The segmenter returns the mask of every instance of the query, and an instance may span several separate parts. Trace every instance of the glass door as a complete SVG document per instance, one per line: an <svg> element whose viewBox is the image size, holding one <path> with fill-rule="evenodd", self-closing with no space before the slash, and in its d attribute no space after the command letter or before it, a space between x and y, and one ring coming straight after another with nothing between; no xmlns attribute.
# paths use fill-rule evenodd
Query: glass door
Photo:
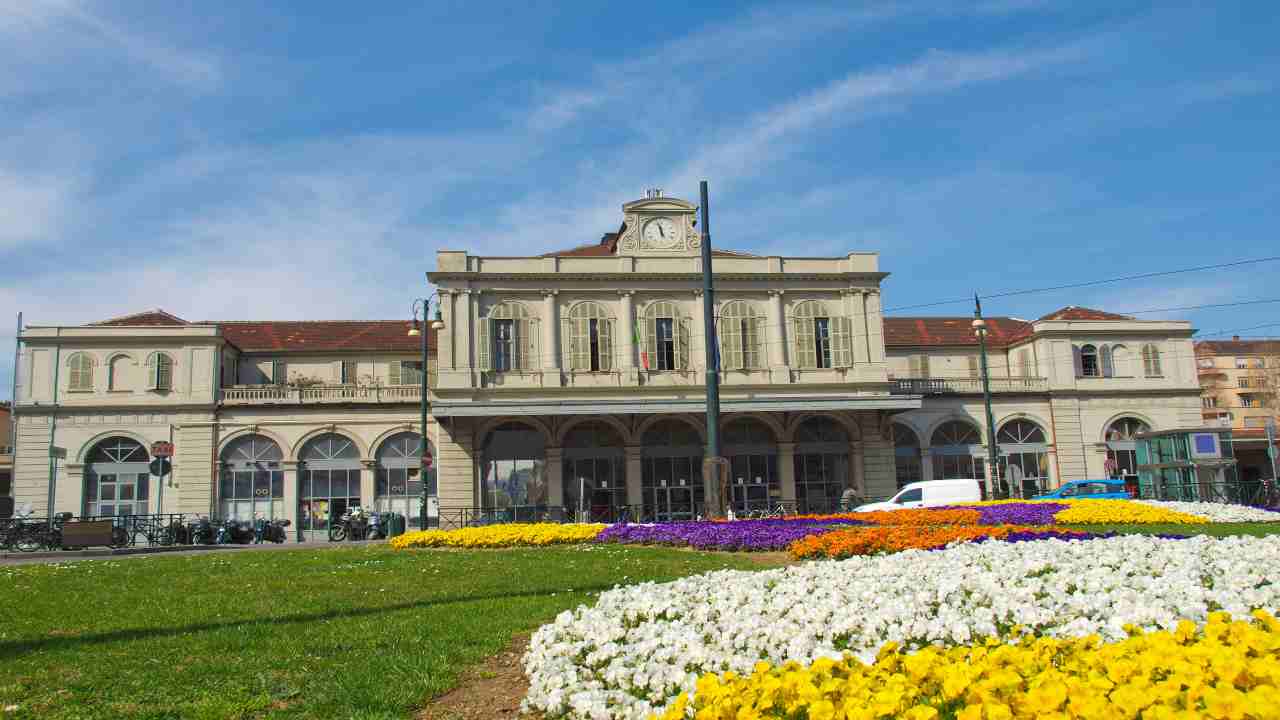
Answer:
<svg viewBox="0 0 1280 720"><path fill-rule="evenodd" d="M348 508L360 505L360 470L316 469L300 471L299 510L299 531L304 541L328 541L329 529L341 518Z"/></svg>

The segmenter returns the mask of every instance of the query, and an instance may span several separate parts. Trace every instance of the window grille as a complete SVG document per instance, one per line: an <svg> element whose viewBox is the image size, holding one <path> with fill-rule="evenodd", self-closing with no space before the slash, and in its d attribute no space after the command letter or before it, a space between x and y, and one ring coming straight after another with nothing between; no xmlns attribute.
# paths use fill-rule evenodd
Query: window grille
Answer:
<svg viewBox="0 0 1280 720"><path fill-rule="evenodd" d="M757 369L764 367L764 357L763 346L765 334L764 326L765 318L753 305L744 301L733 301L726 304L722 309L717 328L720 358L720 368L726 370Z"/></svg>
<svg viewBox="0 0 1280 720"><path fill-rule="evenodd" d="M510 371L527 371L539 368L537 319L530 316L526 308L521 303L503 302L491 308L486 318L481 321L478 342L479 365L481 370L501 372Z"/></svg>
<svg viewBox="0 0 1280 720"><path fill-rule="evenodd" d="M69 372L68 385L69 390L93 390L93 372L94 362L92 357L85 353L79 352L73 354L68 361Z"/></svg>

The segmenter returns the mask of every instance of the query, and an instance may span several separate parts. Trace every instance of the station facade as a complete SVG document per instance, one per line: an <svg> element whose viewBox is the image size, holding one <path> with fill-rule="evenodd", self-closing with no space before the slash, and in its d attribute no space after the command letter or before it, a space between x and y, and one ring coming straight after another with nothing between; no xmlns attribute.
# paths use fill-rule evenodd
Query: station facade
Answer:
<svg viewBox="0 0 1280 720"><path fill-rule="evenodd" d="M1035 320L990 317L988 339L999 467L988 468L977 340L968 317L885 317L879 254L851 253L838 257L777 257L722 250L714 252L716 344L709 351L703 339L700 243L693 204L655 193L623 206L619 228L594 243L535 257L489 257L442 249L428 278L437 291L444 328L429 335L429 469L424 471L418 438L422 351L408 321L190 322L157 310L76 327L24 327L19 367L14 499L44 513L53 476L53 509L81 514L180 512L240 518L287 516L301 539L320 537L343 508L356 504L415 516L425 483L429 517L445 525L476 519L598 518L681 519L700 513L706 366L719 357L723 453L730 461L730 499L738 513L777 507L804 512L830 511L847 486L866 499L885 497L910 480L974 476L996 493L1030 495L1068 480L1134 473L1133 433L1198 424L1201 405L1189 325L1069 307ZM150 473L150 443L171 439L177 449L172 474L163 480ZM65 459L50 459L50 448L65 449Z"/></svg>

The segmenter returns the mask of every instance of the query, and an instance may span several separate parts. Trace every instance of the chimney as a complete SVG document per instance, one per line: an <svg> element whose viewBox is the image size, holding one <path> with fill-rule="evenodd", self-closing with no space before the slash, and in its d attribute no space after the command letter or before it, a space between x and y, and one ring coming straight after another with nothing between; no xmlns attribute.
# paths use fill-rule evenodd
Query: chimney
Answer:
<svg viewBox="0 0 1280 720"><path fill-rule="evenodd" d="M1232 339L1235 343L1240 341L1240 336L1238 335L1233 335Z"/></svg>

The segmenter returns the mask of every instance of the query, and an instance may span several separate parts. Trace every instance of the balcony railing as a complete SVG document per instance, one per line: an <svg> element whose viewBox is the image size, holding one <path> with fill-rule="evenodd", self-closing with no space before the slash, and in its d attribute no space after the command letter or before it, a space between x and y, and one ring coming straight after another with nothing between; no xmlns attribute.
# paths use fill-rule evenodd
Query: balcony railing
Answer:
<svg viewBox="0 0 1280 720"><path fill-rule="evenodd" d="M907 378L892 380L891 394L928 395L953 394L981 394L983 390L982 378ZM994 377L989 379L992 393L1027 393L1044 392L1048 390L1047 378L1034 377L1000 378Z"/></svg>
<svg viewBox="0 0 1280 720"><path fill-rule="evenodd" d="M221 389L221 403L228 405L280 405L367 403L419 403L422 389L419 385L370 386L348 385L315 385L303 387L275 386L250 386L226 388Z"/></svg>

